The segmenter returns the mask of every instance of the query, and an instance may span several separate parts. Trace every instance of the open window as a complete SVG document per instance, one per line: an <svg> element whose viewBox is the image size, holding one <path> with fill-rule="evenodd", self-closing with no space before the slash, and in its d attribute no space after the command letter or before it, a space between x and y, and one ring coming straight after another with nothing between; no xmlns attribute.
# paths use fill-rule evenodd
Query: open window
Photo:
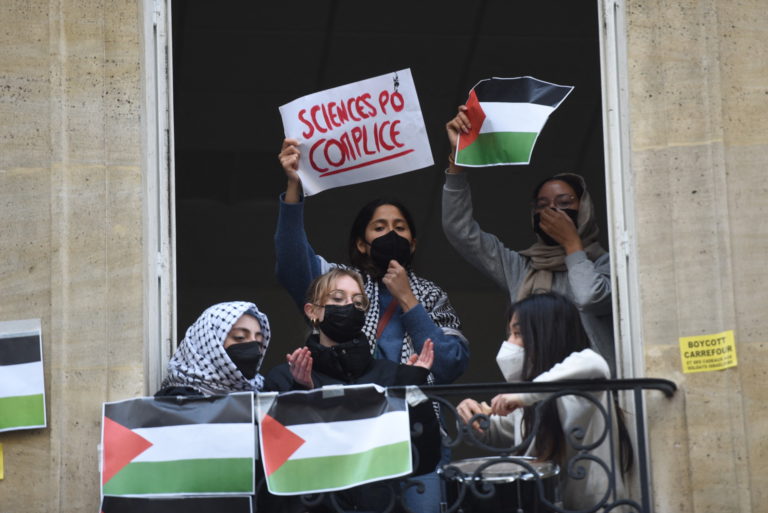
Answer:
<svg viewBox="0 0 768 513"><path fill-rule="evenodd" d="M279 195L286 183L276 158L283 135L277 107L305 94L403 68L412 69L436 162L434 167L374 182L328 191L307 200L306 232L316 251L331 261L345 261L347 229L360 205L377 196L397 196L414 211L418 232L417 271L446 289L461 318L472 348L472 362L462 381L482 381L495 370L494 357L503 333L507 295L460 258L445 240L440 223L440 196L448 147L443 126L479 79L495 76L532 75L543 80L576 86L573 93L552 116L535 146L531 165L474 170L471 177L476 216L485 230L499 236L510 248L521 249L531 245L529 193L540 179L556 172L571 171L583 174L595 199L604 247L609 248L604 133L599 4L578 2L532 3L487 2L446 4L438 1L388 3L386 9L362 15L356 3L340 1L313 2L301 5L243 2L218 9L206 1L173 1L174 62L176 244L178 329L180 335L205 307L219 300L252 299L269 314L276 340L264 367L279 362L286 350L303 344L305 334L300 314L274 277L273 235Z"/></svg>

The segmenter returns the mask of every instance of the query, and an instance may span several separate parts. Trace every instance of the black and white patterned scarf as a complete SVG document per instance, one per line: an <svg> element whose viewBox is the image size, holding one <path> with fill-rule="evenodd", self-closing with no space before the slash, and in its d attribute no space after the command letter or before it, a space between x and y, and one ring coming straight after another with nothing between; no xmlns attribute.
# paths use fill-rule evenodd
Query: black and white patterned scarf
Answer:
<svg viewBox="0 0 768 513"><path fill-rule="evenodd" d="M237 301L216 304L206 309L196 321L188 329L184 338L168 364L168 374L160 388L179 386L190 387L204 394L224 394L236 391L257 391L263 389L264 377L257 373L250 381L240 372L224 350L223 344L232 327L243 314L250 314L258 320L263 334L265 352L269 343L271 334L267 316L259 311L255 304L249 302Z"/></svg>
<svg viewBox="0 0 768 513"><path fill-rule="evenodd" d="M445 292L431 281L418 277L409 268L408 273L410 286L416 298L423 306L434 323L446 334L459 337L463 342L468 342L460 330L460 321ZM358 272L364 279L364 290L370 301L370 306L366 314L363 331L369 341L372 355L376 348L376 333L380 317L379 288L381 284L369 274L351 266L326 262L321 257L321 272L324 273L334 267L352 270ZM414 345L410 335L406 331L401 350L401 358L400 363L406 363L411 355L415 353ZM430 373L428 382L433 384L434 380Z"/></svg>

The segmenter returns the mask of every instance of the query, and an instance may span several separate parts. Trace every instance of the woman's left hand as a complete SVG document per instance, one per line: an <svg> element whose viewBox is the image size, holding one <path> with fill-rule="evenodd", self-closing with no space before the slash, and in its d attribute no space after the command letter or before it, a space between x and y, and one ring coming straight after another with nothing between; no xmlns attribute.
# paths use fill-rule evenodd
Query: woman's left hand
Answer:
<svg viewBox="0 0 768 513"><path fill-rule="evenodd" d="M540 225L541 229L566 249L566 254L570 254L576 251L583 250L582 242L578 233L577 229L572 220L566 213L558 209L544 208L539 212L540 216Z"/></svg>
<svg viewBox="0 0 768 513"><path fill-rule="evenodd" d="M517 394L499 394L492 399L491 404L491 410L493 414L503 416L507 415L517 409L525 406L521 400L520 396Z"/></svg>
<svg viewBox="0 0 768 513"><path fill-rule="evenodd" d="M390 260L386 274L382 277L382 281L394 298L398 301L403 312L406 312L418 304L418 301L412 291L409 280L407 270L395 260Z"/></svg>
<svg viewBox="0 0 768 513"><path fill-rule="evenodd" d="M431 339L428 338L424 343L421 353L417 355L415 354L411 355L406 365L411 365L421 367L430 370L434 360L434 344Z"/></svg>

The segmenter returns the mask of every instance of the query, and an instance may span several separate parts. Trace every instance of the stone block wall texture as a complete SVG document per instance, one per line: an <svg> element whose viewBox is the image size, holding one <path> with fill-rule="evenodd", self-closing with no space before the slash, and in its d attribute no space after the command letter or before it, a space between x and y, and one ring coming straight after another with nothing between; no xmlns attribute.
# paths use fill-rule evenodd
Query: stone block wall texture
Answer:
<svg viewBox="0 0 768 513"><path fill-rule="evenodd" d="M768 294L765 258L768 242L766 167L768 163L768 10L761 0L627 0L627 16L632 178L636 193L637 240L647 375L672 379L681 389L672 401L650 394L648 400L655 511L681 513L768 511L768 416L761 407L768 397L764 384L768 369ZM144 379L142 313L141 30L138 1L78 0L11 0L0 2L0 277L0 320L42 318L49 428L0 434L5 460L5 478L0 483L0 513L18 513L98 511L97 449L101 402L143 394ZM681 336L720 332L735 329L740 366L729 371L682 374L677 339Z"/></svg>
<svg viewBox="0 0 768 513"><path fill-rule="evenodd" d="M627 2L628 71L632 177L636 194L636 229L643 322L642 326L647 375L674 380L681 389L672 401L649 395L649 421L656 512L684 513L768 511L768 448L765 379L768 367L768 269L766 265L768 196L768 5L764 1L672 0L631 0ZM714 333L735 330L739 366L725 371L682 374L677 337Z"/></svg>
<svg viewBox="0 0 768 513"><path fill-rule="evenodd" d="M0 244L0 320L35 318L42 319L48 429L0 433L4 450L5 478L0 481L0 513L97 512L99 496L97 446L100 440L101 402L139 395L144 392L142 207L140 30L139 1L53 0L11 0L0 2Z"/></svg>

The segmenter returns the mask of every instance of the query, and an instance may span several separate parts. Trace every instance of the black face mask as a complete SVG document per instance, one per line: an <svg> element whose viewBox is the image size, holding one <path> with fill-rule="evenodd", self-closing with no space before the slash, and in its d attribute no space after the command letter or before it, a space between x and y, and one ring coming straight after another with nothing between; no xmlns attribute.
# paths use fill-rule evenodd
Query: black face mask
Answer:
<svg viewBox="0 0 768 513"><path fill-rule="evenodd" d="M242 374L248 379L253 379L256 374L257 369L263 355L259 342L246 342L244 343L234 344L225 349L226 353Z"/></svg>
<svg viewBox="0 0 768 513"><path fill-rule="evenodd" d="M365 312L357 309L352 303L347 305L324 305L324 318L318 325L319 329L334 342L341 343L346 342L355 338L360 334L365 320Z"/></svg>
<svg viewBox="0 0 768 513"><path fill-rule="evenodd" d="M551 246L558 246L560 244L544 231L540 226L540 214L536 213L533 217L534 227L534 232L538 234L544 244ZM572 209L559 209L570 217L576 227L578 228L577 217L578 219L578 210Z"/></svg>
<svg viewBox="0 0 768 513"><path fill-rule="evenodd" d="M386 273L390 260L395 260L405 268L410 262L412 257L411 250L411 243L405 238L399 235L393 230L386 234L373 240L370 244L371 249L370 254L372 260L382 275Z"/></svg>

